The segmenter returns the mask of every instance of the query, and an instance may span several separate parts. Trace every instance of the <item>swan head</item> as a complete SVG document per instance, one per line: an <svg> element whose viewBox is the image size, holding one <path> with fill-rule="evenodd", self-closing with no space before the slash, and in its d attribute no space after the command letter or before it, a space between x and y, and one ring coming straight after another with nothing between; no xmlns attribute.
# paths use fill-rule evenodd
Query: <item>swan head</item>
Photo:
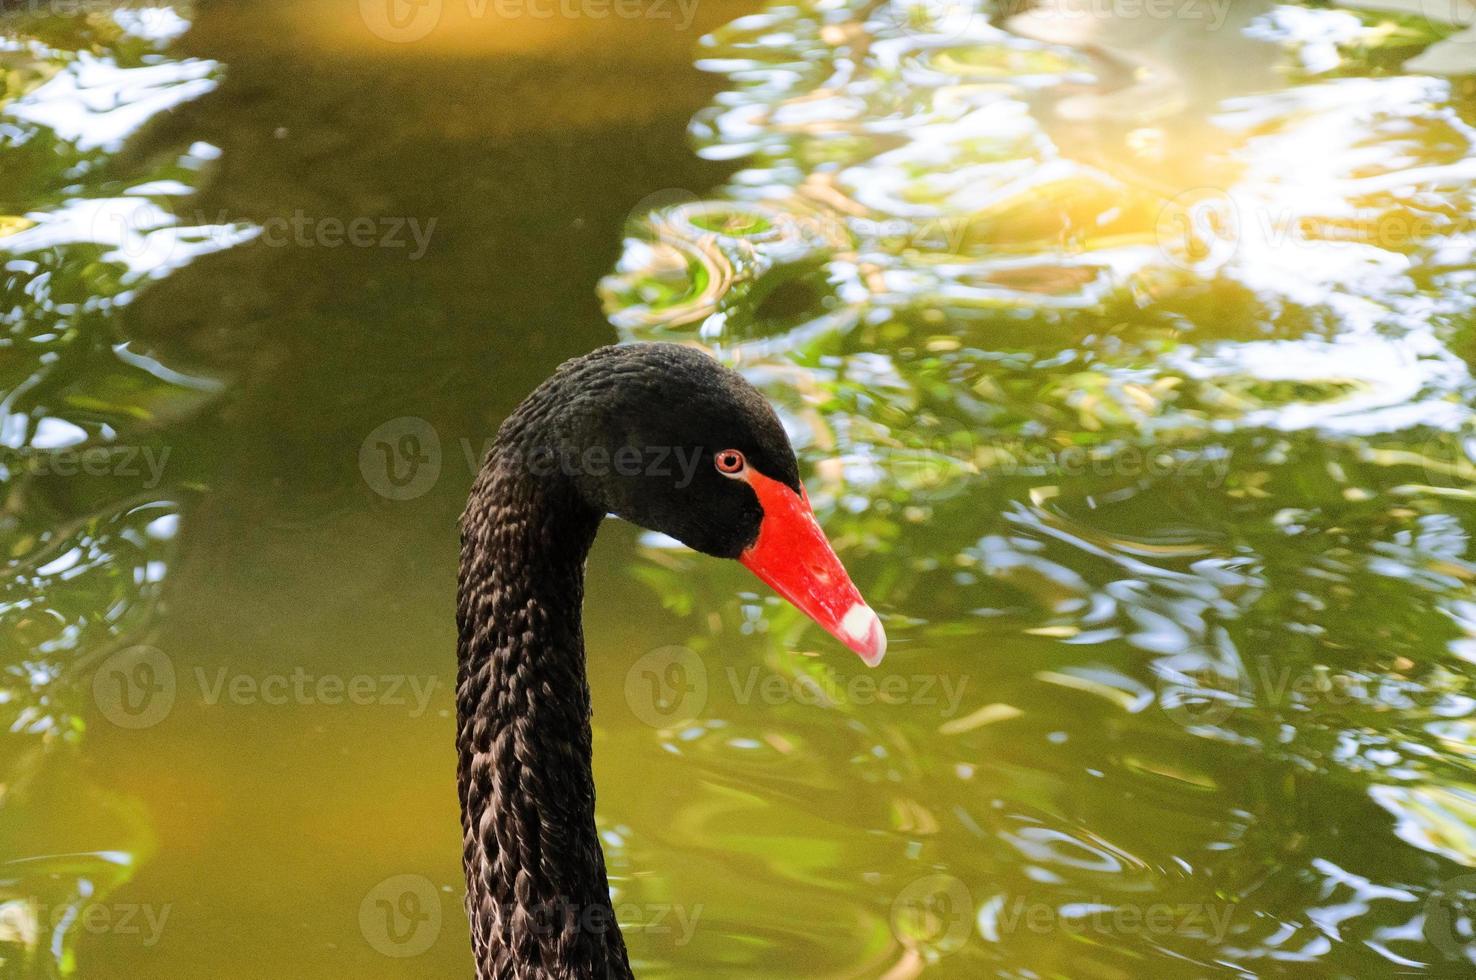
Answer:
<svg viewBox="0 0 1476 980"><path fill-rule="evenodd" d="M795 454L774 409L747 380L700 351L675 344L631 344L604 348L565 364L530 400L540 421L535 438L518 440L530 471L540 478L569 480L590 507L665 534L702 553L738 561L874 667L886 652L886 636L877 614L865 603L817 522L801 480Z"/></svg>

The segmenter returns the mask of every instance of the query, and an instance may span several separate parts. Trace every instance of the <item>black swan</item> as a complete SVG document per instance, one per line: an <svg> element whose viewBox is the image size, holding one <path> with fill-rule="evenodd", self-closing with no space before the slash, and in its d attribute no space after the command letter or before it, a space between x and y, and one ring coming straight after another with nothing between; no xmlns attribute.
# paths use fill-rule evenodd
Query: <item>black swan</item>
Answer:
<svg viewBox="0 0 1476 980"><path fill-rule="evenodd" d="M458 778L472 942L479 980L518 978L597 980L632 977L622 936L615 922L595 819L590 717L581 616L585 560L602 518L609 513L666 534L703 553L738 560L874 667L885 653L885 633L829 546L811 511L788 440L772 408L746 380L699 351L673 344L637 344L603 348L564 363L505 420L472 489L462 521L458 598Z"/></svg>

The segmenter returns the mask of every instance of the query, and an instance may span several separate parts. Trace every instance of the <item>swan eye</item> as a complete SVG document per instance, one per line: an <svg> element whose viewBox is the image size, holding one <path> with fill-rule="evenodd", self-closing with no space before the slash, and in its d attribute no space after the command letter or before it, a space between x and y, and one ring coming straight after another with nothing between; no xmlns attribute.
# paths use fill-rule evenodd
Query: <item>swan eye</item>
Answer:
<svg viewBox="0 0 1476 980"><path fill-rule="evenodd" d="M743 473L746 463L742 453L732 448L718 452L715 456L715 464L717 469L726 476L737 477Z"/></svg>

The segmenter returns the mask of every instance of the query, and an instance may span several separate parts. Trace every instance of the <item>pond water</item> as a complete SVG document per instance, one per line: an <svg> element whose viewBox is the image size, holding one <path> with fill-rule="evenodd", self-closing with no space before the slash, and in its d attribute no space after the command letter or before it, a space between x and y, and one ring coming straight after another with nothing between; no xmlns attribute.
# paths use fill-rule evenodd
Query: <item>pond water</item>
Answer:
<svg viewBox="0 0 1476 980"><path fill-rule="evenodd" d="M455 522L484 446L507 411L563 358L621 339L701 344L746 373L782 410L823 523L892 639L887 662L873 673L737 568L610 521L591 556L586 616L601 830L632 962L642 977L1134 977L1463 975L1476 967L1476 547L1476 152L1476 89L1455 71L1476 54L1456 4L1168 4L646 3L629 16L494 14L483 4L253 3L188 6L21 4L0 22L0 955L0 976L469 976L453 774Z"/></svg>

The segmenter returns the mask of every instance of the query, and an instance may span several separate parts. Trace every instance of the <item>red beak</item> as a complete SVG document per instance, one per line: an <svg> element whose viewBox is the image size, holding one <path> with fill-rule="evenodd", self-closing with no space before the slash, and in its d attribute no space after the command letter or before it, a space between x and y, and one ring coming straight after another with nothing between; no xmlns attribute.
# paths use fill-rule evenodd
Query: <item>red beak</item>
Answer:
<svg viewBox="0 0 1476 980"><path fill-rule="evenodd" d="M880 663L886 651L886 637L877 614L866 604L824 536L803 489L799 494L783 483L764 476L750 467L744 476L758 496L764 515L756 541L738 557L741 562L774 590L859 655L869 667Z"/></svg>

